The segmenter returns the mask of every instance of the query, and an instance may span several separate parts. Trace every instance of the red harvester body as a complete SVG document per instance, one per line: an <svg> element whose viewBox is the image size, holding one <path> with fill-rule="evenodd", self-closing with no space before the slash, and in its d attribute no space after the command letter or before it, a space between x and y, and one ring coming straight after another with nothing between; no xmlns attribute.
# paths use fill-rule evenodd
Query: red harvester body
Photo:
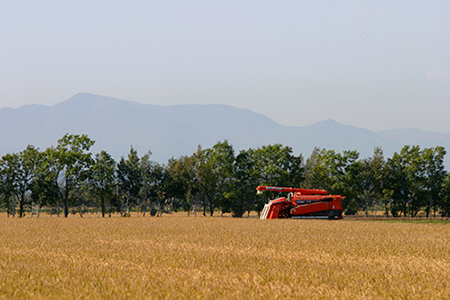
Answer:
<svg viewBox="0 0 450 300"><path fill-rule="evenodd" d="M289 193L287 198L284 197L275 199L266 204L259 219L295 218L302 219L342 219L342 212L341 199L346 197L339 195L328 195L325 190L284 187L259 186L255 189L260 193L265 190L270 191L287 192Z"/></svg>

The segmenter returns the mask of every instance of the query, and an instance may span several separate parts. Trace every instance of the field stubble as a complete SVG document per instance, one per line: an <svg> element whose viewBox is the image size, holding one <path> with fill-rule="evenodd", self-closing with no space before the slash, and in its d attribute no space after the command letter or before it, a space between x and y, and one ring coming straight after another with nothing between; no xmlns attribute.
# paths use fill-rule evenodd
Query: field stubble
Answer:
<svg viewBox="0 0 450 300"><path fill-rule="evenodd" d="M309 220L271 220L174 216L170 217L94 218L0 218L0 298L11 299L65 299L196 298L200 299L271 298L406 298L411 299L448 298L450 294L450 224L429 224Z"/></svg>

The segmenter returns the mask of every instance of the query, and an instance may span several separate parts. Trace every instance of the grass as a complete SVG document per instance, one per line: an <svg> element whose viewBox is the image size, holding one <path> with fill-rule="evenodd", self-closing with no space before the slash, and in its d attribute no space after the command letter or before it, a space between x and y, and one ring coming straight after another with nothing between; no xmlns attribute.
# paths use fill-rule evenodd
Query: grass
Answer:
<svg viewBox="0 0 450 300"><path fill-rule="evenodd" d="M450 218L435 217L425 218L417 217L413 218L409 217L387 217L389 218L383 217L375 217L355 216L344 216L345 221L350 221L373 222L377 222L400 223L414 223L437 224L450 224Z"/></svg>
<svg viewBox="0 0 450 300"><path fill-rule="evenodd" d="M420 299L447 298L450 293L450 227L446 224L372 222L358 221L290 220L270 220L199 217L186 217L184 213L159 218L143 217L120 218L72 217L67 219L54 217L36 218L0 218L0 299L136 299L162 298L169 299L183 298L194 299L241 299L340 298L345 299L390 298Z"/></svg>

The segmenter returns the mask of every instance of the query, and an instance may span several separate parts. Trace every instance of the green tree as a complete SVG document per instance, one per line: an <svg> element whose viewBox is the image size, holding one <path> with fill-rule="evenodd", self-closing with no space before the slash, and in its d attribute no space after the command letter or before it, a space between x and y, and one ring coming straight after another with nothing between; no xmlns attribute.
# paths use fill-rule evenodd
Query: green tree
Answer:
<svg viewBox="0 0 450 300"><path fill-rule="evenodd" d="M284 186L298 186L303 182L304 178L303 159L302 155L296 156L292 155L293 149L290 147L279 144L269 145L263 146L254 150L249 150L254 157L256 167L259 173L260 181L261 185Z"/></svg>
<svg viewBox="0 0 450 300"><path fill-rule="evenodd" d="M36 175L33 181L31 189L31 199L34 204L38 206L38 210L37 214L39 218L41 207L47 205L54 206L59 199L58 186L56 182L52 180L52 178L49 174L48 170L40 166L36 171ZM43 153L41 153L41 165L45 160Z"/></svg>
<svg viewBox="0 0 450 300"><path fill-rule="evenodd" d="M37 171L37 176L34 184L32 196L37 200L42 200L43 205L57 206L57 214L59 217L59 211L62 200L62 197L64 189L62 180L64 167L59 160L60 153L53 147L48 147L42 154L40 167ZM56 196L54 197L53 192L56 192Z"/></svg>
<svg viewBox="0 0 450 300"><path fill-rule="evenodd" d="M445 177L443 182L441 194L438 203L439 207L441 211L441 216L444 217L450 217L450 174L447 174Z"/></svg>
<svg viewBox="0 0 450 300"><path fill-rule="evenodd" d="M233 176L231 182L231 189L225 194L225 198L229 201L231 210L234 217L242 217L245 212L252 209L257 199L256 196L255 189L258 185L258 181L259 181L257 169L255 167L256 163L251 151L241 150L239 154L236 156L233 168Z"/></svg>
<svg viewBox="0 0 450 300"><path fill-rule="evenodd" d="M116 163L112 157L106 151L102 151L98 154L96 154L94 162L91 169L91 175L89 180L91 191L97 199L102 211L102 217L105 217L106 209L107 202L112 198L115 188L116 183L115 179L115 173Z"/></svg>
<svg viewBox="0 0 450 300"><path fill-rule="evenodd" d="M143 180L142 179L142 170L140 164L140 159L137 154L137 151L131 147L130 152L128 155L126 161L123 156L117 166L116 172L119 190L122 199L121 212L123 205L126 209L126 213L129 213L129 207L134 205L138 203L139 193L141 189Z"/></svg>
<svg viewBox="0 0 450 300"><path fill-rule="evenodd" d="M152 180L152 174L154 162L150 160L150 158L152 153L150 150L141 158L140 165L142 177L142 181L141 188L140 192L141 198L140 206L143 213L143 216L145 216L148 200L149 202L149 192L153 183Z"/></svg>
<svg viewBox="0 0 450 300"><path fill-rule="evenodd" d="M372 157L366 158L360 161L359 171L356 182L357 182L356 188L359 192L358 198L359 198L360 209L364 210L367 217L369 207L373 207L382 204L383 196L383 188L384 166L385 164L383 152L381 148L378 147L374 149L374 153Z"/></svg>
<svg viewBox="0 0 450 300"><path fill-rule="evenodd" d="M304 174L303 159L302 155L296 156L292 154L293 151L291 147L276 144L263 146L254 150L250 149L249 152L252 155L255 162L255 168L258 173L259 185L275 186L300 187L304 180ZM280 193L274 192L267 192L262 196L258 196L255 204L255 208L258 212L262 210L265 204L268 200L276 197Z"/></svg>
<svg viewBox="0 0 450 300"><path fill-rule="evenodd" d="M306 177L309 188L315 188L324 189L329 192L339 183L339 179L342 175L341 160L341 156L333 150L320 149L316 147L313 151L311 155L306 162L306 166L307 170Z"/></svg>
<svg viewBox="0 0 450 300"><path fill-rule="evenodd" d="M68 218L69 212L69 203L72 192L84 182L88 179L90 169L92 162L91 154L89 150L95 142L86 135L75 135L65 134L58 142L58 146L47 148L44 153L45 159L43 162L47 169L47 175L56 187L58 186L59 201L63 203L64 209L64 216ZM59 202L57 203L59 211Z"/></svg>
<svg viewBox="0 0 450 300"><path fill-rule="evenodd" d="M401 154L403 157L404 167L406 171L410 185L409 202L409 210L411 217L415 217L422 208L426 206L427 202L427 197L426 192L424 188L426 167L422 155L422 153L419 146L406 146L402 148Z"/></svg>
<svg viewBox="0 0 450 300"><path fill-rule="evenodd" d="M169 175L165 166L161 164L157 163L153 163L151 171L151 183L149 191L150 196L157 204L157 216L162 216L164 210L164 206L167 198L168 188Z"/></svg>
<svg viewBox="0 0 450 300"><path fill-rule="evenodd" d="M7 207L7 214L15 217L16 201L18 193L18 186L17 181L18 175L18 171L20 167L20 160L18 154L6 154L1 158L0 163L1 189L2 195L2 199Z"/></svg>
<svg viewBox="0 0 450 300"><path fill-rule="evenodd" d="M353 211L357 208L357 204L354 202L357 198L359 191L358 183L357 179L359 174L361 165L358 160L359 156L358 152L354 150L349 151L345 151L341 154L331 150L321 149L315 148L311 156L306 163L306 181L309 188L325 189L328 193L335 194L341 194L346 196L346 201L342 203L344 209L347 209L347 205Z"/></svg>
<svg viewBox="0 0 450 300"><path fill-rule="evenodd" d="M0 204L1 206L6 208L7 215L8 217L13 214L14 197L11 191L11 185L7 182L9 181L7 172L3 169L3 163L1 159L0 161Z"/></svg>
<svg viewBox="0 0 450 300"><path fill-rule="evenodd" d="M198 180L198 185L200 192L204 194L209 205L210 215L213 215L216 204L220 202L227 191L232 174L234 158L234 151L232 146L226 141L216 143L212 148L197 151L197 156L198 162L196 168ZM205 205L203 214L206 215L206 207Z"/></svg>
<svg viewBox="0 0 450 300"><path fill-rule="evenodd" d="M444 158L446 151L444 147L437 146L439 147L427 148L422 151L421 156L424 171L423 174L424 184L423 188L425 192L425 196L427 201L426 207L425 209L427 218L431 213L432 207L434 211L434 215L436 214L436 210L437 204L440 200L442 188L445 179L446 173L444 165Z"/></svg>
<svg viewBox="0 0 450 300"><path fill-rule="evenodd" d="M189 212L192 207L192 200L194 199L194 195L198 192L197 184L197 180L195 170L196 165L195 156L182 156L176 159L174 158L168 160L167 172L170 174L170 182L169 184L170 196L175 199L179 199L179 203L189 215Z"/></svg>
<svg viewBox="0 0 450 300"><path fill-rule="evenodd" d="M392 197L391 212L395 217L400 211L405 217L409 212L411 217L415 217L419 211L428 205L431 193L436 194L435 190L431 191L433 189L431 185L437 185L435 183L431 184L430 177L436 177L439 172L435 172L440 168L435 164L439 164L438 159L433 163L435 150L426 150L428 158L425 157L419 146L407 146L403 147L400 153L396 153L386 162L386 191ZM434 164L434 172L429 168ZM443 153L439 153L438 156L443 155ZM435 174L428 173L429 171ZM439 183L439 188L442 186Z"/></svg>
<svg viewBox="0 0 450 300"><path fill-rule="evenodd" d="M2 159L3 170L5 178L9 178L5 182L6 189L10 194L15 195L19 205L19 217L23 217L24 213L24 208L27 203L27 194L30 192L33 180L35 176L35 170L38 162L39 154L39 150L29 144L26 149L17 154L7 154Z"/></svg>
<svg viewBox="0 0 450 300"><path fill-rule="evenodd" d="M404 164L402 155L396 152L395 152L392 157L387 160L385 167L385 184L384 193L386 198L392 201L390 206L392 215L396 217L402 214L406 217L407 211L407 205L409 201L410 193L410 181L408 175L407 170Z"/></svg>
<svg viewBox="0 0 450 300"><path fill-rule="evenodd" d="M19 204L19 216L22 217L24 212L24 206L26 203L26 195L31 189L33 180L35 176L35 171L37 167L39 156L39 150L32 145L28 145L27 148L19 153L19 165L17 180Z"/></svg>
<svg viewBox="0 0 450 300"><path fill-rule="evenodd" d="M47 154L51 151L47 149L46 151L39 153L38 163L35 170L35 175L31 187L31 200L38 208L37 214L40 215L40 210L42 206L53 206L58 203L59 199L59 191L58 182L53 178L49 162L50 160Z"/></svg>
<svg viewBox="0 0 450 300"><path fill-rule="evenodd" d="M164 165L150 160L151 151L149 151L141 160L142 179L143 179L141 190L142 203L141 207L145 208L147 203L150 199L150 209L151 215L161 216L165 210L165 205L173 206L175 210L178 208L178 204L183 196L183 192L180 180L176 175L174 171L173 166L171 171ZM168 164L174 165L176 161L175 159L170 159ZM155 206L156 202L157 209Z"/></svg>

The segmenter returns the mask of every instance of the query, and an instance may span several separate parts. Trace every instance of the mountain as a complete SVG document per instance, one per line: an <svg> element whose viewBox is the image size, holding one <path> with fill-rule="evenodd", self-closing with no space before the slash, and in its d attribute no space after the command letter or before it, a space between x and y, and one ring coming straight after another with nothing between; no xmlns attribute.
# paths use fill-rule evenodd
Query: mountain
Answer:
<svg viewBox="0 0 450 300"><path fill-rule="evenodd" d="M88 134L96 143L91 152L96 153L106 149L117 161L122 156L127 156L132 145L141 156L151 149L153 160L164 163L168 158L194 154L199 144L204 148L212 147L217 141L228 140L236 150L252 148L278 143L292 147L295 154L302 153L305 157L309 156L315 146L339 151L356 149L363 157L372 156L374 147L381 146L387 158L401 149L405 142L396 138L395 132L387 132L375 133L363 128L358 128L338 123L332 120L322 121L305 127L282 126L266 116L247 109L242 109L226 105L179 105L165 106L144 104L85 93L80 93L51 107L40 105L26 105L16 109L8 108L0 108L0 155L22 151L29 143L42 149L55 144L65 133L80 134ZM433 139L433 135L427 135L424 131L424 138Z"/></svg>
<svg viewBox="0 0 450 300"><path fill-rule="evenodd" d="M301 149L304 155L309 155L315 146L320 148L333 149L339 152L345 150L356 150L364 157L371 156L375 147L381 146L385 153L389 156L402 147L400 143L383 138L368 130L338 123L332 120L327 120L303 127L293 127L289 136L296 137L286 144L292 145L296 149Z"/></svg>
<svg viewBox="0 0 450 300"><path fill-rule="evenodd" d="M81 93L52 107L37 105L26 105L16 109L6 108L0 109L0 154L22 151L29 143L44 149L53 144L67 132L77 134L87 133L96 143L93 152L106 150L117 159L128 153L131 145L142 154L151 149L154 160L163 162L172 156L189 155L196 151L198 145L209 147L221 140L227 139L238 148L255 147L270 143L284 141L276 136L284 127L265 116L246 110L224 105L184 105L164 106L143 104L90 94Z"/></svg>
<svg viewBox="0 0 450 300"><path fill-rule="evenodd" d="M450 134L435 132L424 131L417 129L396 129L394 130L389 130L377 132L377 135L381 136L381 137L399 142L405 145L420 145L425 148L432 147L441 146L445 147L449 152L450 148Z"/></svg>

